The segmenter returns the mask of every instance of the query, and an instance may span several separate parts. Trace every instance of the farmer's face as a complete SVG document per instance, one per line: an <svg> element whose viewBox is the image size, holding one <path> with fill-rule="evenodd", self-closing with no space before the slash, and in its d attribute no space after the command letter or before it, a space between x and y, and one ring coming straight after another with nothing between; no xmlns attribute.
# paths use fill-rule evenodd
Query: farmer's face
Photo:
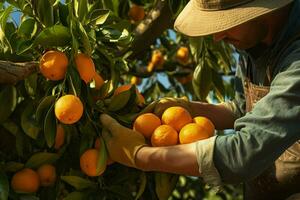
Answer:
<svg viewBox="0 0 300 200"><path fill-rule="evenodd" d="M255 46L259 43L264 41L267 36L267 34L268 30L266 25L264 24L262 20L256 19L237 26L232 28L228 30L213 34L213 40L217 42L222 40L233 45L234 46L238 49L243 50L251 48Z"/></svg>

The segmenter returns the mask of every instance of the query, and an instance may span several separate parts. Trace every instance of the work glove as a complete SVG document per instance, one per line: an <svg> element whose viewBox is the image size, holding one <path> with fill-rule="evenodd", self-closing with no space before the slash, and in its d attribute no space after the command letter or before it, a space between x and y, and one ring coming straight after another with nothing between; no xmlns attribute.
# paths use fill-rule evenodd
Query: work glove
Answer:
<svg viewBox="0 0 300 200"><path fill-rule="evenodd" d="M143 113L149 113L147 112L153 113L158 116L161 117L163 113L167 108L175 106L180 106L184 108L192 115L193 115L193 111L191 107L191 104L186 97L176 98L170 97L166 97L159 100L157 100L148 105L142 112Z"/></svg>
<svg viewBox="0 0 300 200"><path fill-rule="evenodd" d="M135 161L136 155L137 153L142 147L147 146L144 136L138 132L132 130L119 124L115 119L106 114L102 114L100 117L100 120L103 126L102 136L103 136L109 155L111 159L124 165L137 168Z"/></svg>

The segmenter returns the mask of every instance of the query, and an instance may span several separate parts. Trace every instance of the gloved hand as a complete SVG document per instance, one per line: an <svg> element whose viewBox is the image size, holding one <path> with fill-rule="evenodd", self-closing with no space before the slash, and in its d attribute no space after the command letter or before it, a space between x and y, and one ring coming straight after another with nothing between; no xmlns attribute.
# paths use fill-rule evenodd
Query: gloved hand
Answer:
<svg viewBox="0 0 300 200"><path fill-rule="evenodd" d="M130 167L137 167L135 162L135 158L137 153L142 147L147 146L143 135L139 133L121 125L113 118L106 114L102 114L100 117L100 120L103 126L102 136L103 136L110 158L115 161Z"/></svg>
<svg viewBox="0 0 300 200"><path fill-rule="evenodd" d="M193 117L193 111L191 107L191 104L186 97L176 98L168 97L166 97L159 100L153 102L146 107L142 112L143 113L145 113L150 112L155 114L160 117L167 108L175 106L180 106L185 108Z"/></svg>

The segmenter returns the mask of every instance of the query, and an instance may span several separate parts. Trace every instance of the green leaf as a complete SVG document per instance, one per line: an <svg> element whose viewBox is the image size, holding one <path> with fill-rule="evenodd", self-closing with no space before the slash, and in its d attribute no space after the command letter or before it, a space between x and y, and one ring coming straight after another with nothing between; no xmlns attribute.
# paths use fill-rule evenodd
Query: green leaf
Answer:
<svg viewBox="0 0 300 200"><path fill-rule="evenodd" d="M87 55L91 55L92 53L92 48L90 43L89 38L83 26L80 22L78 22L78 26L81 39L82 43L83 43L84 51Z"/></svg>
<svg viewBox="0 0 300 200"><path fill-rule="evenodd" d="M74 187L78 190L81 190L89 188L96 188L96 184L93 182L83 178L76 176L61 176L61 179L67 183Z"/></svg>
<svg viewBox="0 0 300 200"><path fill-rule="evenodd" d="M114 14L118 15L116 14L118 14L119 0L104 0L104 8L107 9L108 9L114 12Z"/></svg>
<svg viewBox="0 0 300 200"><path fill-rule="evenodd" d="M211 89L212 79L212 72L211 68L206 65L205 64L203 59L198 66L196 68L194 72L193 79L192 84L193 82L193 88L196 95L201 101L205 101L208 94Z"/></svg>
<svg viewBox="0 0 300 200"><path fill-rule="evenodd" d="M2 200L6 200L8 199L9 189L9 184L8 179L5 173L0 168L0 199Z"/></svg>
<svg viewBox="0 0 300 200"><path fill-rule="evenodd" d="M54 25L54 26L44 29L37 37L34 42L34 45L41 45L44 47L63 46L65 46L69 44L71 40L71 35L69 30L67 27L60 25Z"/></svg>
<svg viewBox="0 0 300 200"><path fill-rule="evenodd" d="M32 101L27 102L27 103L23 112L21 115L21 126L24 132L30 137L36 140L41 129L40 128L37 122L34 117L35 109L36 107L34 102Z"/></svg>
<svg viewBox="0 0 300 200"><path fill-rule="evenodd" d="M140 175L140 185L139 189L135 198L135 200L138 200L141 196L145 190L147 181L147 178L145 172L141 172Z"/></svg>
<svg viewBox="0 0 300 200"><path fill-rule="evenodd" d="M106 146L102 137L99 138L101 143L99 150L99 157L97 161L97 166L96 170L97 174L102 171L102 173L105 169L107 165L107 151Z"/></svg>
<svg viewBox="0 0 300 200"><path fill-rule="evenodd" d="M16 122L15 122L11 120L6 120L5 122L1 124L2 126L12 134L15 136L19 133L20 130L19 127Z"/></svg>
<svg viewBox="0 0 300 200"><path fill-rule="evenodd" d="M86 194L83 192L71 192L73 193L69 193L68 196L65 197L64 200L85 200L86 198Z"/></svg>
<svg viewBox="0 0 300 200"><path fill-rule="evenodd" d="M110 13L110 11L105 9L95 9L90 15L90 23L96 25L100 25L104 24L108 17Z"/></svg>
<svg viewBox="0 0 300 200"><path fill-rule="evenodd" d="M37 5L37 13L40 20L45 27L49 27L53 25L54 23L53 7L49 0L38 0L40 1L36 1Z"/></svg>
<svg viewBox="0 0 300 200"><path fill-rule="evenodd" d="M86 16L88 12L88 1L86 0L74 0L74 6L76 15L81 23L85 24Z"/></svg>
<svg viewBox="0 0 300 200"><path fill-rule="evenodd" d="M212 72L212 77L213 85L216 87L214 87L216 94L216 96L220 102L224 102L225 92L225 86L222 79L222 76L214 71L213 69Z"/></svg>
<svg viewBox="0 0 300 200"><path fill-rule="evenodd" d="M20 35L30 39L36 34L37 30L37 25L36 21L32 18L27 18L23 21L22 21L18 30L18 32Z"/></svg>
<svg viewBox="0 0 300 200"><path fill-rule="evenodd" d="M50 108L55 102L56 97L54 96L47 96L43 98L37 108L36 112L35 116L36 114L36 120L40 123L42 123L44 120L48 111Z"/></svg>
<svg viewBox="0 0 300 200"><path fill-rule="evenodd" d="M68 68L68 76L67 74L69 86L71 91L69 92L72 93L77 94L77 96L80 96L81 92L81 84L82 82L79 74L75 67L72 66Z"/></svg>
<svg viewBox="0 0 300 200"><path fill-rule="evenodd" d="M13 10L13 6L8 6L0 15L0 45L2 49L1 51L6 52L10 51L12 54L12 49L10 43L5 34L6 32L6 27L7 21L10 15Z"/></svg>
<svg viewBox="0 0 300 200"><path fill-rule="evenodd" d="M198 63L199 59L200 58L202 57L204 46L205 41L203 37L190 37L189 40L191 53L193 56L195 61Z"/></svg>
<svg viewBox="0 0 300 200"><path fill-rule="evenodd" d="M0 95L0 124L4 122L11 114L15 109L16 108L17 100L17 92L15 87L13 86L6 86L1 90Z"/></svg>
<svg viewBox="0 0 300 200"><path fill-rule="evenodd" d="M155 175L155 190L159 200L167 200L170 196L172 193L178 181L178 178L179 176L175 174L166 173L162 172L156 172Z"/></svg>
<svg viewBox="0 0 300 200"><path fill-rule="evenodd" d="M15 172L21 170L23 167L24 169L24 164L22 163L12 161L10 162L5 163L5 171L10 172Z"/></svg>
<svg viewBox="0 0 300 200"><path fill-rule="evenodd" d="M44 127L44 134L46 141L47 144L49 148L53 146L55 142L56 132L56 118L54 112L54 105L52 105L50 109L48 111L45 118Z"/></svg>
<svg viewBox="0 0 300 200"><path fill-rule="evenodd" d="M59 159L59 155L54 153L40 152L41 153L36 153L29 158L25 165L25 167L32 168L38 168L40 165L45 164L51 164L55 162Z"/></svg>
<svg viewBox="0 0 300 200"><path fill-rule="evenodd" d="M28 94L33 97L35 96L37 87L37 80L38 76L37 73L33 73L35 74L32 74L25 79L25 87Z"/></svg>
<svg viewBox="0 0 300 200"><path fill-rule="evenodd" d="M118 94L113 96L110 103L108 107L108 110L114 112L120 110L125 107L129 100L131 96L131 90L127 90L125 91L124 91Z"/></svg>

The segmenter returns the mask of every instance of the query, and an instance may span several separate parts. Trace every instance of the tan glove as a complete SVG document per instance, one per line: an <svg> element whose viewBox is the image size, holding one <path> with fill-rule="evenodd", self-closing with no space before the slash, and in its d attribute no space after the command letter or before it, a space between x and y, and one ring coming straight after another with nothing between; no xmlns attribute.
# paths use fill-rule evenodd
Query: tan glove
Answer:
<svg viewBox="0 0 300 200"><path fill-rule="evenodd" d="M156 114L156 115L161 117L161 116L166 109L170 107L176 106L180 106L185 108L186 109L193 115L193 111L191 107L191 104L186 97L176 98L168 97L166 97L159 100L155 101L150 104L144 109L142 113L145 113L150 112Z"/></svg>
<svg viewBox="0 0 300 200"><path fill-rule="evenodd" d="M137 153L142 147L147 146L143 135L137 132L123 126L118 123L117 121L106 114L102 114L100 117L100 120L103 126L103 130L102 135L104 139L107 149L112 160L113 160L127 166L136 168L135 158Z"/></svg>

